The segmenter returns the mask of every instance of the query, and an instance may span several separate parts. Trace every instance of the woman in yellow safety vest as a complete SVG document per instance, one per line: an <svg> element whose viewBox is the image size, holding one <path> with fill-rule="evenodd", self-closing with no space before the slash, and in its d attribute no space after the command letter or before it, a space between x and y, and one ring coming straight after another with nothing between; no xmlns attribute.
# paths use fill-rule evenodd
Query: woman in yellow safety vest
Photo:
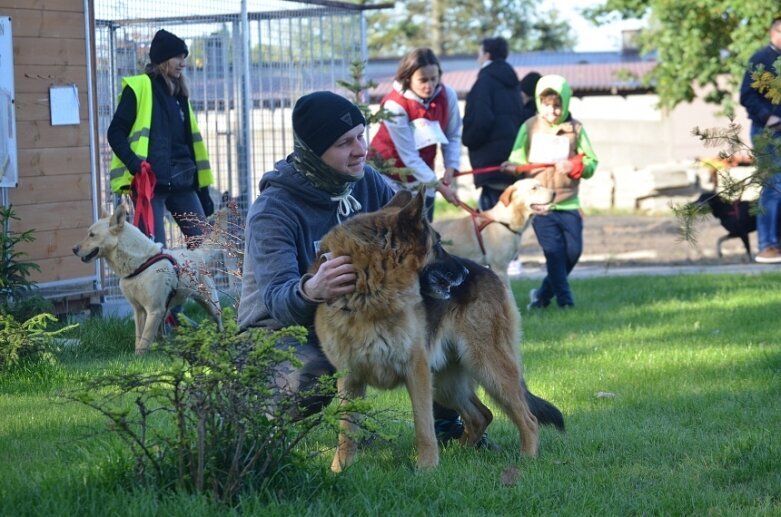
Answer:
<svg viewBox="0 0 781 517"><path fill-rule="evenodd" d="M150 178L155 180L151 202L154 228L142 217L139 222L140 229L165 246L164 215L166 208L171 213L187 240L188 247L198 246L206 229L205 218L215 210L206 188L213 183L213 176L205 146L188 98L189 94L183 73L188 53L186 41L165 30L158 30L153 39L149 51L150 62L145 69L145 73L124 78L120 101L107 132L108 141L114 153L111 164L110 182L113 193L130 193L138 210L144 210L140 205Z"/></svg>

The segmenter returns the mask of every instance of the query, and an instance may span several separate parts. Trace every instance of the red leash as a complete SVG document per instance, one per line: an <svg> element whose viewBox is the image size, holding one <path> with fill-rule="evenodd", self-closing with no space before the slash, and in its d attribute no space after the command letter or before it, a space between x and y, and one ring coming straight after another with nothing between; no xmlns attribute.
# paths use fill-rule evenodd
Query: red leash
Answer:
<svg viewBox="0 0 781 517"><path fill-rule="evenodd" d="M482 236L482 230L490 224L496 221L489 216L481 212L477 211L462 201L458 205L470 215L481 252L484 258L486 257L486 252Z"/></svg>
<svg viewBox="0 0 781 517"><path fill-rule="evenodd" d="M143 224L147 235L154 238L154 214L151 202L153 196L156 183L156 178L150 164L145 160L141 164L140 172L134 176L131 184L134 188L136 194L135 207L133 222L134 226L139 227Z"/></svg>
<svg viewBox="0 0 781 517"><path fill-rule="evenodd" d="M470 171L460 171L455 173L454 176L455 177L466 175L476 175L491 172L497 172L501 170L501 166L491 166L489 167L478 168Z"/></svg>
<svg viewBox="0 0 781 517"><path fill-rule="evenodd" d="M489 167L478 168L470 171L461 171L454 174L455 177L466 175L477 175L492 172L501 172L501 166L491 166ZM537 169L554 166L556 164L550 163L530 163L532 164L516 165L514 173L521 173Z"/></svg>

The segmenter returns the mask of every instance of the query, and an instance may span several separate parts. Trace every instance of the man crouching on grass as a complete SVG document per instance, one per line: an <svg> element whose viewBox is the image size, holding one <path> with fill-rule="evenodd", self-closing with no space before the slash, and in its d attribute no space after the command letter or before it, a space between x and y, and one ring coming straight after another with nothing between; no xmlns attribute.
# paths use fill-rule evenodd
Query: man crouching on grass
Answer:
<svg viewBox="0 0 781 517"><path fill-rule="evenodd" d="M276 163L274 170L264 173L260 183L260 194L253 203L247 216L242 287L237 321L241 328L259 327L276 330L297 324L308 329L308 342L301 344L291 337L280 346L292 347L302 366L298 369L287 363L279 366L274 377L281 393L298 398L297 404L306 415L318 411L330 402L332 394L314 394L319 376L335 374L335 370L323 353L314 330L314 315L317 304L354 291L356 276L349 256L334 257L322 264L314 275L306 273L318 254L320 240L331 228L358 213L378 210L392 198L393 192L381 174L366 164L365 118L359 109L347 99L325 90L303 96L297 101L292 114L294 150L287 158ZM445 430L440 439L458 438L464 429L456 412L435 405L434 414L438 427Z"/></svg>

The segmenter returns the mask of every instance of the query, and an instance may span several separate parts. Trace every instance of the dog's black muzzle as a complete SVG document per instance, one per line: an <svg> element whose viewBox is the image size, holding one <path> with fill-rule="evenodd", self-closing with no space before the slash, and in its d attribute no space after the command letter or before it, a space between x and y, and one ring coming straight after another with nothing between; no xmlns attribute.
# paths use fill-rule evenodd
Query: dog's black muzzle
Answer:
<svg viewBox="0 0 781 517"><path fill-rule="evenodd" d="M467 278L469 271L457 258L447 253L443 248L439 242L434 247L435 259L421 271L420 276L421 294L428 297L436 299L446 300L451 297L451 289L460 286Z"/></svg>

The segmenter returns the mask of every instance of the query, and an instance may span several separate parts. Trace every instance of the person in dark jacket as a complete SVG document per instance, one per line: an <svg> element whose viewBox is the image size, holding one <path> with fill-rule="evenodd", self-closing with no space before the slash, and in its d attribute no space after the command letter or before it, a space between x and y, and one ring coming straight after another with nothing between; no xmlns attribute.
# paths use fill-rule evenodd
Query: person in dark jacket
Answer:
<svg viewBox="0 0 781 517"><path fill-rule="evenodd" d="M509 51L507 42L503 37L487 38L482 41L478 58L481 68L476 81L466 98L465 113L463 121L462 143L468 148L470 163L473 169L496 166L504 162L510 154L519 128L524 119L519 80L513 68L505 61ZM491 172L474 175L474 185L480 189L479 206L481 210L488 210L496 204L502 192L517 179L513 175L500 172Z"/></svg>
<svg viewBox="0 0 781 517"><path fill-rule="evenodd" d="M123 78L123 87L119 103L107 132L107 138L114 155L111 163L110 180L112 191L133 196L138 211L138 179L154 177L155 185L151 202L153 213L153 228L147 228L145 219L141 219L140 230L165 245L164 217L166 209L170 211L186 239L189 247L197 246L205 230L205 217L211 214L215 208L208 194L208 186L214 182L206 148L188 98L189 94L183 72L189 50L184 40L165 30L158 30L150 44L149 61L143 74Z"/></svg>
<svg viewBox="0 0 781 517"><path fill-rule="evenodd" d="M757 216L758 254L754 257L757 263L781 263L781 245L779 241L779 229L778 220L781 213L781 158L773 145L769 145L769 140L778 142L781 138L781 104L775 104L767 97L751 86L753 80L751 75L757 65L763 65L765 70L778 76L779 72L774 66L774 62L781 57L781 17L775 17L770 25L769 32L770 42L752 56L742 82L740 94L740 102L746 109L751 122L750 133L755 152L774 170L764 183L759 198L760 211Z"/></svg>
<svg viewBox="0 0 781 517"><path fill-rule="evenodd" d="M537 107L537 103L535 93L537 84L542 75L535 71L530 71L520 81L521 94L523 105L522 118L522 122L538 114Z"/></svg>
<svg viewBox="0 0 781 517"><path fill-rule="evenodd" d="M295 368L288 364L281 364L275 373L278 396L292 397L304 415L318 411L330 402L332 395L316 393L318 377L334 374L335 370L323 353L314 330L314 315L318 304L354 291L356 278L350 256L336 256L322 263L314 275L307 272L317 256L320 240L330 229L356 214L378 210L392 198L393 191L383 175L366 164L365 119L360 110L348 100L332 92L320 91L300 97L293 110L294 152L261 177L259 195L250 207L246 222L242 289L237 318L240 329L258 327L276 330L297 324L308 329L307 343L301 344L291 337L280 345L293 347L302 367ZM439 439L446 442L463 434L463 424L456 412L434 404L434 415Z"/></svg>

